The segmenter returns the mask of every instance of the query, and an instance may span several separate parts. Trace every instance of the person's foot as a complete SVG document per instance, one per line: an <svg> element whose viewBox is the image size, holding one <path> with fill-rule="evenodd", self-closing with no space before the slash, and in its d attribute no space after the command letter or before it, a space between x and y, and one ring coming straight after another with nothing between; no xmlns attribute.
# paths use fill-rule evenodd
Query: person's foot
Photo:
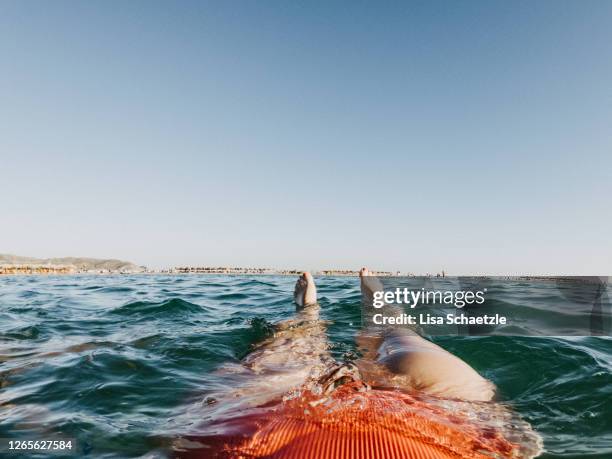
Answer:
<svg viewBox="0 0 612 459"><path fill-rule="evenodd" d="M359 272L360 278L360 282L362 297L364 304L370 306L373 304L373 300L374 292L383 291L383 286L379 278L375 276L364 266Z"/></svg>
<svg viewBox="0 0 612 459"><path fill-rule="evenodd" d="M316 288L313 277L309 272L304 272L298 279L295 286L294 295L294 300L297 305L302 307L311 304L315 304L317 301L317 295Z"/></svg>

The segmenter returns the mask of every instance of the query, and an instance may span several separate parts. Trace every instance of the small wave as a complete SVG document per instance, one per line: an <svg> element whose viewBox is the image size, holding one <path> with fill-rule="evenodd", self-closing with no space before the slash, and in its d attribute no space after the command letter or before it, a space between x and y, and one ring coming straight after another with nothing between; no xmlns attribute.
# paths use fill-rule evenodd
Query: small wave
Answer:
<svg viewBox="0 0 612 459"><path fill-rule="evenodd" d="M264 318L260 317L256 317L246 320L250 327L246 328L238 328L232 331L231 335L228 337L232 343L231 348L234 352L235 357L239 359L243 358L251 351L256 343L259 343L274 334L275 326Z"/></svg>
<svg viewBox="0 0 612 459"><path fill-rule="evenodd" d="M2 335L2 338L6 338L20 340L26 340L37 339L41 334L41 329L37 326L29 326L16 329L7 332Z"/></svg>
<svg viewBox="0 0 612 459"><path fill-rule="evenodd" d="M19 294L20 297L26 299L36 297L42 294L41 293L41 292L34 290L25 290Z"/></svg>
<svg viewBox="0 0 612 459"><path fill-rule="evenodd" d="M172 299L161 302L152 302L138 301L129 303L119 307L111 311L112 314L128 316L137 315L144 315L148 316L155 315L159 315L168 316L202 312L203 308L196 304L177 298Z"/></svg>
<svg viewBox="0 0 612 459"><path fill-rule="evenodd" d="M133 287L121 286L102 286L96 285L98 286L90 286L83 288L86 290L94 291L98 293L130 293L134 291Z"/></svg>
<svg viewBox="0 0 612 459"><path fill-rule="evenodd" d="M255 279L250 279L240 283L240 287L251 287L256 286L273 287L277 287L277 285L276 284L271 282L267 282Z"/></svg>
<svg viewBox="0 0 612 459"><path fill-rule="evenodd" d="M222 293L212 296L216 300L224 300L229 301L242 300L250 298L248 294L240 292L233 292L229 293Z"/></svg>
<svg viewBox="0 0 612 459"><path fill-rule="evenodd" d="M199 287L212 288L223 288L227 287L227 284L219 282L216 282L207 280L205 281L200 282L195 286Z"/></svg>

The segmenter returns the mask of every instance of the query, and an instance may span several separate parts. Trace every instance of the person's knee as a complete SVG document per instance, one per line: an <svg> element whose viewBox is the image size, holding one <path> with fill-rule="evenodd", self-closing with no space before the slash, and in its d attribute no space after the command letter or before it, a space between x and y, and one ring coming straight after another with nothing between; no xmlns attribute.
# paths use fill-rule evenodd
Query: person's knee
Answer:
<svg viewBox="0 0 612 459"><path fill-rule="evenodd" d="M412 388L436 395L483 401L490 400L494 394L494 385L481 376L465 362L440 348L421 348L417 350L398 349L379 359L380 363Z"/></svg>

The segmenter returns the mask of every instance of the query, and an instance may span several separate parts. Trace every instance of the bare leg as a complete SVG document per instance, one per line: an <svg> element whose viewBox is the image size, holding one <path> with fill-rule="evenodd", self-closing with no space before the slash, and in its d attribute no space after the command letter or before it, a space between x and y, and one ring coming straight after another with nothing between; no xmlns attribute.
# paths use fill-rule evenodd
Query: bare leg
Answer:
<svg viewBox="0 0 612 459"><path fill-rule="evenodd" d="M306 272L299 277L296 283L294 297L297 308L295 316L289 320L276 324L274 334L269 338L262 342L239 364L227 369L235 379L240 378L241 382L237 384L238 388L230 395L234 398L239 397L253 407L284 395L298 388L308 387L316 382L333 364L333 360L329 353L325 326L319 319L319 305L317 304L316 289L312 275Z"/></svg>
<svg viewBox="0 0 612 459"><path fill-rule="evenodd" d="M387 332L372 336L366 332L357 339L361 347L366 346L365 359L360 365L363 375L379 382L383 380L387 385L417 389L435 395L473 401L488 401L494 397L494 385L480 375L464 361L435 344L423 338L410 329L391 329ZM360 273L362 294L365 299L372 297L374 291L383 289L379 280L372 277L367 269L363 268ZM377 363L378 367L369 362L367 357Z"/></svg>

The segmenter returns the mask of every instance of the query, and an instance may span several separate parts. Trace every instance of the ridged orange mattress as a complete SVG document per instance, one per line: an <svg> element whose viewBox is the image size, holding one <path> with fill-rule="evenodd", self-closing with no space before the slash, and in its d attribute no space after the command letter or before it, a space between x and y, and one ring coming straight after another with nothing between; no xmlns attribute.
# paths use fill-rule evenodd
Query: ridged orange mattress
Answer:
<svg viewBox="0 0 612 459"><path fill-rule="evenodd" d="M362 391L358 382L340 387L327 398L306 393L295 399L255 409L218 424L210 434L195 440L202 446L176 454L182 458L280 458L329 459L390 459L505 458L519 457L518 446L507 440L498 429L486 427L463 414L454 414L441 405L431 404L417 396L395 391L375 390Z"/></svg>

